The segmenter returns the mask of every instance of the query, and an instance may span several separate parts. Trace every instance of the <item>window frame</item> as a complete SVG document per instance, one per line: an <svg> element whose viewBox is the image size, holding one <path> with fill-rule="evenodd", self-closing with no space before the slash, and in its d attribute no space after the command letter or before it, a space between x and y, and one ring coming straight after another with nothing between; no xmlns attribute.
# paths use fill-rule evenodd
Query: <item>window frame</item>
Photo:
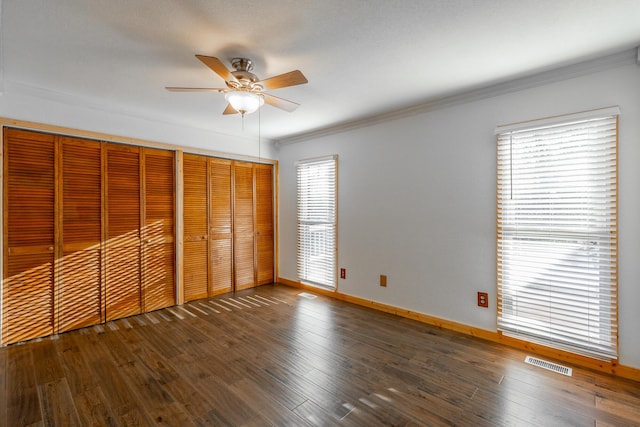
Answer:
<svg viewBox="0 0 640 427"><path fill-rule="evenodd" d="M601 360L615 360L618 356L618 303L617 299L618 229L617 207L618 189L618 119L621 112L618 106L496 127L497 144L496 257L498 305L497 312L497 325L500 334ZM568 180L582 173L590 176L588 189L593 190L595 180L605 177L613 182L578 200L588 206L586 218L598 211L603 219L603 223L589 223L585 230L571 229L583 216L571 214L567 227L559 226L557 216L568 215L549 200L566 202L569 196L552 194L543 182L550 176L549 169L559 157L541 156L535 161L536 152L542 153L551 138L560 149L553 152L561 152L569 141L577 144L583 157L569 157L583 161L597 159L608 166L592 175L577 167L569 171L569 178L557 178L552 182L558 194L570 187ZM549 276L564 274L577 257L590 260L587 267L581 267L581 272L589 269L597 284L595 288L588 278L579 279L575 289L565 290L560 282L550 278L543 286L548 293L548 302L544 302L543 292L531 288L541 285ZM604 129L614 123L615 135L605 134L595 137L585 129L601 122ZM582 240L582 247L569 255L558 258L558 247L564 244L573 240L577 248ZM529 168L528 183L523 185L513 166L521 161ZM607 149L595 157L585 148L596 144ZM527 140L529 153L519 154L520 146L513 148L516 143L524 144ZM567 136L540 136L567 128ZM602 202L596 196L607 200L607 208L602 215ZM598 227L602 236L597 237L590 227ZM574 323L573 329L568 326L583 315L582 324ZM576 297L575 301L561 301L565 296ZM539 252L532 252L533 245L539 245ZM534 204L553 206L546 210ZM549 308L544 321L545 303ZM589 296L576 296L587 291ZM524 191L536 194L524 196ZM538 230L533 224L543 224ZM588 305L576 309L588 300ZM588 132L585 137L577 132Z"/></svg>
<svg viewBox="0 0 640 427"><path fill-rule="evenodd" d="M300 160L296 163L296 223L297 245L297 276L299 281L305 284L332 290L337 290L337 246L338 224L338 155L332 155ZM329 173L328 181L320 183L321 187L309 188L308 176L303 177L304 171L312 173L315 166L315 173ZM310 251L315 253L314 261L310 259ZM311 228L315 229L319 232L310 234ZM305 183L301 183L301 179L306 179ZM315 190L314 197L310 195ZM308 240L309 237L316 242Z"/></svg>

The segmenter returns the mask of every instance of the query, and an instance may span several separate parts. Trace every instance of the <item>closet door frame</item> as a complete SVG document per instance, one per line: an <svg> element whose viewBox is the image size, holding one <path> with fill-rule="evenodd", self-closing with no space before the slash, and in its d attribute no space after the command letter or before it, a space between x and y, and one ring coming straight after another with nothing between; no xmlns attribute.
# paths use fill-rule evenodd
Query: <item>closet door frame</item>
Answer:
<svg viewBox="0 0 640 427"><path fill-rule="evenodd" d="M175 192L175 208L174 217L175 241L174 246L176 263L174 267L176 300L177 305L184 303L183 288L184 284L183 241L183 163L184 145L163 143L111 134L76 129L67 127L13 119L0 116L0 139L4 140L5 129L13 129L43 133L55 136L59 135L84 139L93 140L102 144L102 151L101 170L104 188L106 184L106 149L109 144L129 145L141 148L156 148L175 152L174 188ZM274 280L278 279L278 161L264 158L240 155L236 155L203 149L185 151L185 152L215 158L258 164L271 165L273 169L273 202L274 252ZM7 207L7 195L5 191L0 199L0 232L3 236L3 243L0 247L0 268L3 282L6 277L8 245L5 235L8 226L5 211ZM102 212L102 242L100 248L102 254L106 252L106 243L107 223L106 218L107 206L106 189L101 194ZM0 146L0 155L4 158L0 165L0 185L4 188L6 184L6 158L4 150L4 142ZM106 282L106 256L101 256L101 288L104 299ZM3 333L4 326L0 316L0 345L6 345ZM0 314L4 314L3 305L3 286L0 286ZM54 233L59 233L59 219L54 219L55 228ZM54 244L53 250L58 252L62 250L58 244ZM102 322L106 322L106 311L103 311ZM54 259L62 254L56 252Z"/></svg>
<svg viewBox="0 0 640 427"><path fill-rule="evenodd" d="M207 298L223 292L242 290L274 282L277 276L277 218L276 214L277 198L277 163L261 163L228 159L188 153L183 153L183 163L187 155L192 161L198 158L207 162L206 174L207 222L208 226L206 234L209 240L209 245L207 249L207 273L208 279ZM216 182L213 169L214 164L221 164L228 165L230 185L229 192L229 212L231 224L229 242L231 254L230 267L230 276L231 286L223 290L214 286L215 273L214 268L214 262L216 237L224 239L225 232L220 228L218 219L214 218L213 211L215 204L215 190ZM245 237L251 236L252 242L251 257L252 281L238 285L237 267L238 263L237 242L238 234L238 193L238 182L236 178L236 170L244 167L245 177L251 180L250 186L245 181L245 190L251 191L251 197L242 199L245 204L250 200L251 206L251 215L245 215L245 220L250 218L251 226L250 233L245 230ZM260 279L260 267L258 253L262 230L258 226L258 208L262 182L259 177L260 170L269 169L270 216L271 224L270 230L272 243L271 249L271 279L268 283ZM183 231L181 237L185 246L192 236L186 236ZM182 263L182 275L184 279L186 264ZM184 300L198 299L183 295ZM187 179L183 174L181 178L184 185ZM186 219L183 215L183 226ZM187 288L183 282L183 289Z"/></svg>

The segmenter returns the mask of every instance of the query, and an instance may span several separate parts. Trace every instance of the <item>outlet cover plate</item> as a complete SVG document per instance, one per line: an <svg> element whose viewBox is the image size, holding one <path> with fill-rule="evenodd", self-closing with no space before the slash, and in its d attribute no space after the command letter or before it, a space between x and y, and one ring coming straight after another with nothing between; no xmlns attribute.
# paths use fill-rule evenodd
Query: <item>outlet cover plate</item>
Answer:
<svg viewBox="0 0 640 427"><path fill-rule="evenodd" d="M489 304L488 299L488 293L484 292L478 292L477 295L477 304L479 307L483 307L487 308Z"/></svg>
<svg viewBox="0 0 640 427"><path fill-rule="evenodd" d="M382 287L386 287L387 285L387 276L385 275L380 275L380 286Z"/></svg>

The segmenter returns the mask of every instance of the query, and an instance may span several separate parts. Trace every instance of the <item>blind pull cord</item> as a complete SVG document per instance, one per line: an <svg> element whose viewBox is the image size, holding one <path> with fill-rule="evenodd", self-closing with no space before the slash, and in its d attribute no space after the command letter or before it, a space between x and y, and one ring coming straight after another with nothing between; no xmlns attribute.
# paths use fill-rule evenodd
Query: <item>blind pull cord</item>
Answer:
<svg viewBox="0 0 640 427"><path fill-rule="evenodd" d="M513 134L510 134L510 186L510 200L513 200L513 146L512 148L513 142Z"/></svg>

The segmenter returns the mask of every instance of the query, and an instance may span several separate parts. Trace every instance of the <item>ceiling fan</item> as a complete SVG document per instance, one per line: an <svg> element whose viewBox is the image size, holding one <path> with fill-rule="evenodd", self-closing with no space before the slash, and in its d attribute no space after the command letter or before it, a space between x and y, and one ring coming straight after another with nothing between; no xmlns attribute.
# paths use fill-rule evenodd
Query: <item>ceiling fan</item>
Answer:
<svg viewBox="0 0 640 427"><path fill-rule="evenodd" d="M227 88L199 88L177 87L166 87L167 91L178 92L219 92L224 93L228 104L223 114L235 114L239 113L243 116L254 112L265 103L289 112L294 111L300 104L264 92L264 90L271 90L308 83L308 81L301 71L296 70L269 78L261 80L252 72L254 65L253 61L247 58L233 58L231 64L236 71L230 71L218 58L201 55L194 55L203 63L225 80Z"/></svg>

